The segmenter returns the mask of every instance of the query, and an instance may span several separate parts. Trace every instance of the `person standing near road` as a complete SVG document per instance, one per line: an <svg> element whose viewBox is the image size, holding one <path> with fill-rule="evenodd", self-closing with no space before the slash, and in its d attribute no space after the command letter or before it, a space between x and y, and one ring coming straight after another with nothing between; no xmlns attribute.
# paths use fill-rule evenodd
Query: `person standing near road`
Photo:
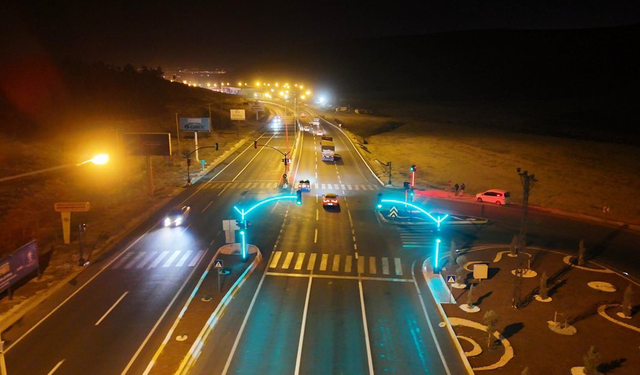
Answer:
<svg viewBox="0 0 640 375"><path fill-rule="evenodd" d="M460 186L456 183L454 187L455 191L455 196L458 196L459 187Z"/></svg>
<svg viewBox="0 0 640 375"><path fill-rule="evenodd" d="M463 196L464 194L465 187L466 187L464 182L463 182L460 188L460 196Z"/></svg>

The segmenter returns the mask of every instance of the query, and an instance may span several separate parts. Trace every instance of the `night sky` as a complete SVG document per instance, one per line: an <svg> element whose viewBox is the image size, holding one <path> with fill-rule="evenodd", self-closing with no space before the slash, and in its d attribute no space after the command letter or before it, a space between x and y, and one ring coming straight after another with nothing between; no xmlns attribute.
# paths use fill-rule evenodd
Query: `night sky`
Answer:
<svg viewBox="0 0 640 375"><path fill-rule="evenodd" d="M301 53L309 53L305 48L306 43L322 41L337 42L341 40L376 36L409 35L448 31L482 29L560 29L605 27L640 23L640 2L635 0L597 1L590 0L572 1L462 1L390 1L386 7L372 6L373 2L353 1L279 1L264 2L252 1L161 2L81 1L14 2L2 6L1 24L3 59L8 60L42 53L54 57L79 57L87 61L103 61L111 64L122 65L128 62L137 65L202 68L224 67L240 60L249 60L258 52L263 52L287 44L298 46Z"/></svg>

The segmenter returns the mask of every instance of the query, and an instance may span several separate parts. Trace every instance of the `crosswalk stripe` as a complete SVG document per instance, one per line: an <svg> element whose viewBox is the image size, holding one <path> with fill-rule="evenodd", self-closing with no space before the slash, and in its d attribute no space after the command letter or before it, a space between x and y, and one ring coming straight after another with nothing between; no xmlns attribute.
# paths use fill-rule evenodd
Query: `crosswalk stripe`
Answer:
<svg viewBox="0 0 640 375"><path fill-rule="evenodd" d="M112 267L114 268L118 268L127 261L127 259L133 255L135 253L130 252L126 254Z"/></svg>
<svg viewBox="0 0 640 375"><path fill-rule="evenodd" d="M315 185L315 189L319 189L319 185L317 182Z"/></svg>
<svg viewBox="0 0 640 375"><path fill-rule="evenodd" d="M376 265L376 261L375 257L369 257L369 270L371 274L376 274L377 272Z"/></svg>
<svg viewBox="0 0 640 375"><path fill-rule="evenodd" d="M226 184L225 184L224 188L226 189L231 187L233 184L234 183L228 183Z"/></svg>
<svg viewBox="0 0 640 375"><path fill-rule="evenodd" d="M295 270L300 270L302 267L303 262L305 258L306 253L299 253L297 259L296 263L294 267Z"/></svg>
<svg viewBox="0 0 640 375"><path fill-rule="evenodd" d="M340 255L336 254L334 257L332 267L332 271L335 272L339 271L340 257Z"/></svg>
<svg viewBox="0 0 640 375"><path fill-rule="evenodd" d="M140 252L137 256L132 259L131 260L124 268L127 269L131 268L136 262L143 258L146 253L147 252Z"/></svg>
<svg viewBox="0 0 640 375"><path fill-rule="evenodd" d="M322 186L322 189L326 189L326 185L324 184L320 185Z"/></svg>
<svg viewBox="0 0 640 375"><path fill-rule="evenodd" d="M149 268L153 268L157 267L162 260L169 254L169 251L163 251L155 261L151 264L150 264Z"/></svg>
<svg viewBox="0 0 640 375"><path fill-rule="evenodd" d="M395 259L395 263L396 275L401 276L403 275L402 267L401 263L401 259L396 257Z"/></svg>
<svg viewBox="0 0 640 375"><path fill-rule="evenodd" d="M348 190L353 190L353 189L352 185L347 185Z"/></svg>
<svg viewBox="0 0 640 375"><path fill-rule="evenodd" d="M327 264L328 260L328 254L322 254L320 267L320 271L326 271Z"/></svg>
<svg viewBox="0 0 640 375"><path fill-rule="evenodd" d="M154 251L151 251L146 258L136 266L136 268L142 268L149 262L153 259L158 252Z"/></svg>
<svg viewBox="0 0 640 375"><path fill-rule="evenodd" d="M192 251L186 251L185 253L179 261L179 262L174 266L179 267L183 266L186 261L190 255L191 255Z"/></svg>
<svg viewBox="0 0 640 375"><path fill-rule="evenodd" d="M180 255L181 251L175 251L170 257L163 265L162 267L169 267L172 262Z"/></svg>
<svg viewBox="0 0 640 375"><path fill-rule="evenodd" d="M280 258L282 254L280 251L277 251L275 252L269 267L271 268L275 268L277 265Z"/></svg>
<svg viewBox="0 0 640 375"><path fill-rule="evenodd" d="M288 269L292 259L293 259L294 253L292 252L287 252L285 259L282 266L282 269Z"/></svg>
<svg viewBox="0 0 640 375"><path fill-rule="evenodd" d="M347 185L342 184L340 185L342 190L345 190L346 186Z"/></svg>
<svg viewBox="0 0 640 375"><path fill-rule="evenodd" d="M355 190L360 190L360 189L359 185L355 185Z"/></svg>
<svg viewBox="0 0 640 375"><path fill-rule="evenodd" d="M389 262L387 257L382 257L382 273L385 275L389 275Z"/></svg>
<svg viewBox="0 0 640 375"><path fill-rule="evenodd" d="M260 184L256 182L252 184L250 188L253 189L258 187L259 185Z"/></svg>
<svg viewBox="0 0 640 375"><path fill-rule="evenodd" d="M196 255L191 261L188 265L188 267L193 267L200 259L204 254L205 252L204 250L200 250Z"/></svg>
<svg viewBox="0 0 640 375"><path fill-rule="evenodd" d="M347 255L345 261L345 272L349 273L351 272L352 264L352 257L351 255Z"/></svg>
<svg viewBox="0 0 640 375"><path fill-rule="evenodd" d="M357 265L358 273L362 274L363 272L364 274L364 256L359 256L357 260Z"/></svg>
<svg viewBox="0 0 640 375"><path fill-rule="evenodd" d="M306 269L310 271L314 269L316 258L317 254L315 253L311 253L309 258L309 262L307 267L308 268Z"/></svg>

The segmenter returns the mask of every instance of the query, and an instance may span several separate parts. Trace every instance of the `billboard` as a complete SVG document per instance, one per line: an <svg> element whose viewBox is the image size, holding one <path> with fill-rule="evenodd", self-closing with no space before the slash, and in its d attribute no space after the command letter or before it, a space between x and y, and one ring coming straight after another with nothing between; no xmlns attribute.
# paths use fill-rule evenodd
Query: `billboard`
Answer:
<svg viewBox="0 0 640 375"><path fill-rule="evenodd" d="M186 132L210 132L211 130L210 123L210 119L205 117L206 118L192 118L180 117L179 122L180 126L180 130Z"/></svg>
<svg viewBox="0 0 640 375"><path fill-rule="evenodd" d="M0 260L0 293L6 290L24 277L37 270L39 265L38 261L37 240L33 240L14 251L8 256Z"/></svg>
<svg viewBox="0 0 640 375"><path fill-rule="evenodd" d="M171 138L170 133L122 133L122 142L125 153L131 155L171 155Z"/></svg>

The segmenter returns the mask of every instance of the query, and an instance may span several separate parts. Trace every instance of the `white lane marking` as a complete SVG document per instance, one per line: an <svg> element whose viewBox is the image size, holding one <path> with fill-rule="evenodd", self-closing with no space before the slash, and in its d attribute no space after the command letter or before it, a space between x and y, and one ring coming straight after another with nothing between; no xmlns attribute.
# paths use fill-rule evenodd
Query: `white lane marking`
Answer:
<svg viewBox="0 0 640 375"><path fill-rule="evenodd" d="M278 266L277 265L282 254L282 252L280 251L276 251L273 256L273 257L269 266L270 268L274 268Z"/></svg>
<svg viewBox="0 0 640 375"><path fill-rule="evenodd" d="M106 269L111 266L114 262L118 261L121 256L128 254L129 249L139 242L143 236L150 232L153 229L149 229L149 230L139 237L132 243L128 246L117 256L112 260L106 264L92 277L85 283L81 285L78 289L59 304L45 316L34 325L20 337L12 343L9 347L5 348L4 353L8 353L11 349L25 337L29 334L39 326L78 293L87 285L91 282L97 277Z"/></svg>
<svg viewBox="0 0 640 375"><path fill-rule="evenodd" d="M174 266L179 267L183 266L186 261L190 255L191 255L192 251L186 251L185 253L180 260L180 261Z"/></svg>
<svg viewBox="0 0 640 375"><path fill-rule="evenodd" d="M247 323L249 317L253 309L255 302L260 291L267 273L264 272L259 283L255 293L248 308L242 323L228 357L224 367L221 375L226 375L229 369L232 360Z"/></svg>
<svg viewBox="0 0 640 375"><path fill-rule="evenodd" d="M328 259L328 254L322 254L320 266L320 271L326 271Z"/></svg>
<svg viewBox="0 0 640 375"><path fill-rule="evenodd" d="M353 223L352 218L350 211L351 210L347 210L348 214L349 220L351 227L353 227Z"/></svg>
<svg viewBox="0 0 640 375"><path fill-rule="evenodd" d="M196 265L195 264L199 262L200 258L204 255L205 251L206 250L200 250L196 255L191 261L188 265L188 267L192 267Z"/></svg>
<svg viewBox="0 0 640 375"><path fill-rule="evenodd" d="M135 254L136 253L130 252L131 253L127 252L113 267L115 269L116 269L123 265L127 260L127 259Z"/></svg>
<svg viewBox="0 0 640 375"><path fill-rule="evenodd" d="M385 275L389 275L389 262L387 257L382 257L382 273Z"/></svg>
<svg viewBox="0 0 640 375"><path fill-rule="evenodd" d="M377 273L376 262L376 258L374 257L369 257L369 271L371 274L375 274Z"/></svg>
<svg viewBox="0 0 640 375"><path fill-rule="evenodd" d="M158 252L154 251L153 251L149 253L150 254L135 267L139 269L142 268L155 257Z"/></svg>
<svg viewBox="0 0 640 375"><path fill-rule="evenodd" d="M105 313L95 324L95 326L98 326L106 317L121 301L128 293L128 291L127 291L123 293L123 294Z"/></svg>
<svg viewBox="0 0 640 375"><path fill-rule="evenodd" d="M169 251L163 251L160 255L149 267L150 268L154 268L158 266L159 264L163 259L167 254L168 256Z"/></svg>
<svg viewBox="0 0 640 375"><path fill-rule="evenodd" d="M357 272L360 274L364 273L364 264L365 256L363 256L357 258Z"/></svg>
<svg viewBox="0 0 640 375"><path fill-rule="evenodd" d="M429 318L427 313L425 304L418 285L412 265L411 270L412 277L416 290L416 292L419 298L425 319L427 321L430 332L433 338L433 342L434 342L437 348L438 352L447 374L451 375L451 373L444 357L440 346L437 338L434 331L433 326Z"/></svg>
<svg viewBox="0 0 640 375"><path fill-rule="evenodd" d="M66 359L64 359L59 362L54 367L47 375L52 375L62 364L65 360Z"/></svg>
<svg viewBox="0 0 640 375"><path fill-rule="evenodd" d="M305 257L306 253L299 253L297 258L296 263L294 267L295 270L301 270Z"/></svg>
<svg viewBox="0 0 640 375"><path fill-rule="evenodd" d="M310 271L314 269L316 259L317 255L316 253L311 253L309 258L309 262L307 266L307 270Z"/></svg>
<svg viewBox="0 0 640 375"><path fill-rule="evenodd" d="M317 243L318 234L318 230L316 227L315 232L314 239L314 243Z"/></svg>
<svg viewBox="0 0 640 375"><path fill-rule="evenodd" d="M132 259L131 260L124 268L127 269L131 268L136 262L140 260L144 257L146 253L145 251L141 251L137 256Z"/></svg>
<svg viewBox="0 0 640 375"><path fill-rule="evenodd" d="M203 213L204 212L212 205L213 201L211 201L201 212Z"/></svg>
<svg viewBox="0 0 640 375"><path fill-rule="evenodd" d="M320 220L319 219L319 211L320 210L316 209L316 221Z"/></svg>
<svg viewBox="0 0 640 375"><path fill-rule="evenodd" d="M164 263L162 267L169 267L172 262L178 257L181 252L182 251L175 251L168 260Z"/></svg>
<svg viewBox="0 0 640 375"><path fill-rule="evenodd" d="M294 254L293 252L287 252L287 254L283 263L282 268L283 269L288 269L293 258Z"/></svg>
<svg viewBox="0 0 640 375"><path fill-rule="evenodd" d="M340 257L339 253L334 256L332 267L332 271L335 272L339 271Z"/></svg>
<svg viewBox="0 0 640 375"><path fill-rule="evenodd" d="M372 359L371 346L369 337L367 320L364 302L363 290L362 281L358 280L361 308L363 324L367 353L367 357L369 369L369 374L374 375L373 364Z"/></svg>
<svg viewBox="0 0 640 375"><path fill-rule="evenodd" d="M345 261L345 271L346 273L350 273L351 272L352 264L352 257L351 255L347 255Z"/></svg>
<svg viewBox="0 0 640 375"><path fill-rule="evenodd" d="M299 375L300 371L301 362L301 358L303 343L307 316L310 297L310 293L312 285L313 275L309 279L309 281L303 311L303 315L301 327L298 347L296 361L296 365L294 375Z"/></svg>
<svg viewBox="0 0 640 375"><path fill-rule="evenodd" d="M395 263L396 275L401 276L403 275L402 267L401 263L401 259L396 257L395 259L394 257Z"/></svg>
<svg viewBox="0 0 640 375"><path fill-rule="evenodd" d="M321 187L323 190L326 189L326 185L325 184L321 184L322 187Z"/></svg>
<svg viewBox="0 0 640 375"><path fill-rule="evenodd" d="M372 281L395 282L400 282L413 283L412 279L401 278L381 277L359 276L342 275L330 274L315 274L311 275L307 273L289 273L268 271L266 276L282 277L286 277L305 278L309 277L327 279L336 279L353 280Z"/></svg>

